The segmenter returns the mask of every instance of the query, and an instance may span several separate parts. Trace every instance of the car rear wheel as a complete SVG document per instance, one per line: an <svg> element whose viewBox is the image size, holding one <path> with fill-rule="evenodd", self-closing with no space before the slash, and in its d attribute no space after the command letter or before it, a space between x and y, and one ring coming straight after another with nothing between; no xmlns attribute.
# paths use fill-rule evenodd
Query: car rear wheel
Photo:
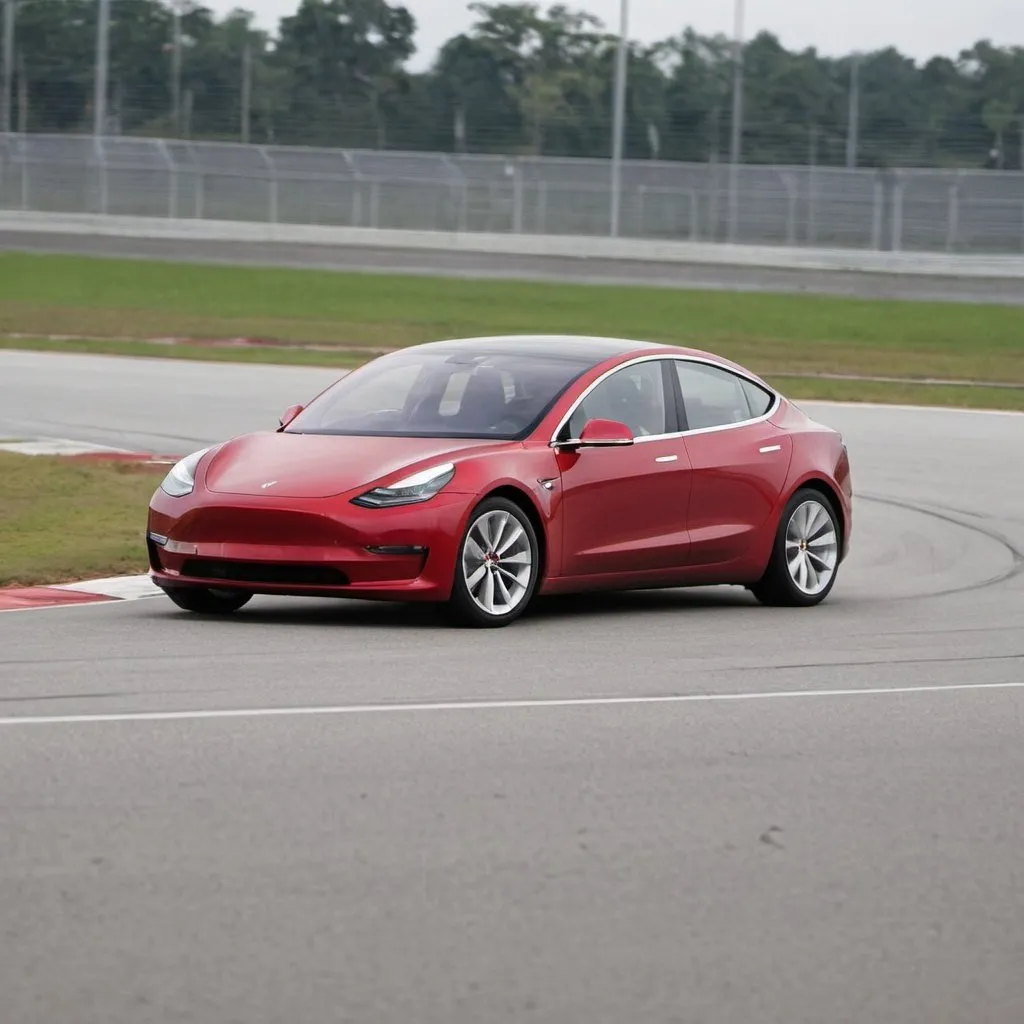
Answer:
<svg viewBox="0 0 1024 1024"><path fill-rule="evenodd" d="M229 614L238 610L251 600L252 594L239 591L209 588L183 588L166 589L165 593L176 606L188 611L203 614Z"/></svg>
<svg viewBox="0 0 1024 1024"><path fill-rule="evenodd" d="M535 594L539 569L539 547L535 531L526 513L515 502L498 497L485 500L472 513L459 550L451 599L448 606L449 616L456 624L477 627L496 627L510 624L525 612Z"/></svg>
<svg viewBox="0 0 1024 1024"><path fill-rule="evenodd" d="M817 490L802 488L789 500L781 516L768 569L760 581L751 588L756 598L766 605L799 606L813 606L824 600L835 583L840 557L840 529L839 520L831 501Z"/></svg>

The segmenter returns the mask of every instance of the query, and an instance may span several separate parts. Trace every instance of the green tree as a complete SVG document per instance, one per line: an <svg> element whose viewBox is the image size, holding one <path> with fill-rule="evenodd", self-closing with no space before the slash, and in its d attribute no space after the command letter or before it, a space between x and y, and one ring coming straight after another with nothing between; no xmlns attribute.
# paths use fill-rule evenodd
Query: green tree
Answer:
<svg viewBox="0 0 1024 1024"><path fill-rule="evenodd" d="M96 28L95 5L83 0L48 0L48 3L29 3L20 5L17 12L16 43L23 80L17 83L27 101L24 120L29 131L74 131L84 126L91 108L93 57L93 42Z"/></svg>
<svg viewBox="0 0 1024 1024"><path fill-rule="evenodd" d="M115 0L111 6L109 113L113 132L166 136L182 130L193 138L242 139L244 95L248 100L250 138L277 143L597 157L609 155L616 38L596 17L562 3L474 1L471 29L447 41L427 72L412 74L406 66L415 49L415 21L399 0L297 0L273 32L258 32L249 13L237 9L220 18L192 0L182 15L181 93L188 116L181 126L172 117L175 77L171 0ZM860 104L859 163L870 166L986 167L994 146L1000 168L1024 165L1024 47L998 47L983 39L965 47L955 60L938 57L920 64L891 47L859 57ZM626 156L702 162L727 157L730 131L732 67L731 41L724 36L702 36L680 24L654 45L629 44L626 137ZM760 33L745 46L744 160L761 163L844 164L851 58L788 50L770 33ZM15 122L34 132L91 131L97 0L22 0L16 14Z"/></svg>
<svg viewBox="0 0 1024 1024"><path fill-rule="evenodd" d="M405 6L388 4L387 0L302 0L297 13L281 20L273 63L287 74L282 80L288 98L280 114L279 139L314 144L374 145L391 112L389 103L395 94L383 84L400 73L401 66L414 52L415 21Z"/></svg>

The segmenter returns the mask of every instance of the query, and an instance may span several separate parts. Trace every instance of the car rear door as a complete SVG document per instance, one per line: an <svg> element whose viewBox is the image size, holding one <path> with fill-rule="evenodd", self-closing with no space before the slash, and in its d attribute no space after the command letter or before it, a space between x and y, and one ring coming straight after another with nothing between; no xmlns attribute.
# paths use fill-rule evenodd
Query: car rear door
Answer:
<svg viewBox="0 0 1024 1024"><path fill-rule="evenodd" d="M756 383L720 365L682 357L672 360L692 484L687 519L690 543L689 564L696 567L728 563L743 557L760 531L775 528L770 518L787 480L792 453L791 437L767 420L775 397Z"/></svg>
<svg viewBox="0 0 1024 1024"><path fill-rule="evenodd" d="M560 576L585 577L607 574L636 574L685 566L689 547L686 522L690 482L687 449L678 432L677 407L666 360L650 359L631 363L615 371L590 391L566 424L565 436L577 437L588 419L607 418L624 422L633 431L635 441L631 446L560 451L557 457L560 473L561 500L559 507L563 553Z"/></svg>

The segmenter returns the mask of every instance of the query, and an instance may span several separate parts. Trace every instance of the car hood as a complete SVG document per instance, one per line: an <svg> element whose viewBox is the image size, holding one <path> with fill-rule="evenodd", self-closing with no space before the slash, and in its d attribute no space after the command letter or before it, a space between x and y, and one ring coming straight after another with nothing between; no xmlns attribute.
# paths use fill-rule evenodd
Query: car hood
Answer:
<svg viewBox="0 0 1024 1024"><path fill-rule="evenodd" d="M450 459L458 453L493 443L483 440L325 435L267 432L244 435L226 442L213 455L205 472L205 488L216 493L265 496L269 498L319 498L332 496L367 485L430 459Z"/></svg>

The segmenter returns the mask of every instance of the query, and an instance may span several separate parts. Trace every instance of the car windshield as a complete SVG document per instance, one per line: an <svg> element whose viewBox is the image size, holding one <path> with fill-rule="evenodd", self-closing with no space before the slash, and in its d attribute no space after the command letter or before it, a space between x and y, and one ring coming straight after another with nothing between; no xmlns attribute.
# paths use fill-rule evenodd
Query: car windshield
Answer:
<svg viewBox="0 0 1024 1024"><path fill-rule="evenodd" d="M445 350L416 349L384 356L352 372L317 398L285 429L290 433L426 437L456 437L513 440L527 436L570 384L594 362L555 354L476 353Z"/></svg>

